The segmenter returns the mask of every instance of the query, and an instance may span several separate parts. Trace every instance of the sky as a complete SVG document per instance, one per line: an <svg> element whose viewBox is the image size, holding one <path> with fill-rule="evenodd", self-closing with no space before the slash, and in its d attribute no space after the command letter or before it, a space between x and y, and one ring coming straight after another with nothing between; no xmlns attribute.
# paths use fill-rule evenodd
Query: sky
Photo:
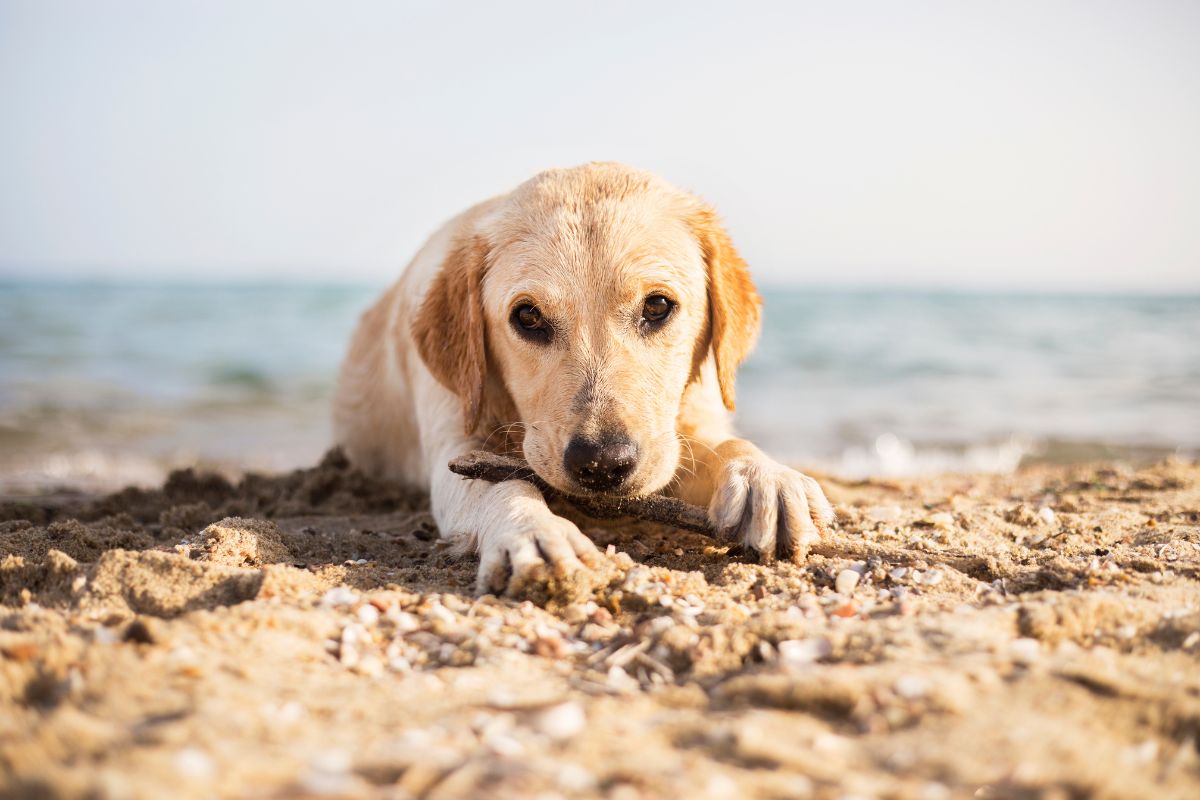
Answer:
<svg viewBox="0 0 1200 800"><path fill-rule="evenodd" d="M474 202L506 190L546 167L614 159L652 170L714 203L760 282L795 285L1173 291L1200 289L1200 2L1175 2L648 2L89 2L0 0L0 276L98 279L388 281L439 224Z"/></svg>

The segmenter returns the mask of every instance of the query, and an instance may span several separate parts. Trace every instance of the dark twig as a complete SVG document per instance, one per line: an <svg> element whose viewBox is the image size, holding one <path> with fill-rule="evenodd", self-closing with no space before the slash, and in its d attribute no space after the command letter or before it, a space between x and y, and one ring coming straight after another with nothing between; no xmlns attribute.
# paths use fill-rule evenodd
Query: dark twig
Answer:
<svg viewBox="0 0 1200 800"><path fill-rule="evenodd" d="M524 480L538 488L548 500L559 496L587 515L598 518L630 517L683 529L712 537L716 535L704 509L675 498L658 495L643 497L622 497L607 495L568 495L553 488L537 475L524 461L484 451L475 451L467 455L453 460L448 464L450 471L468 478L497 482L509 480Z"/></svg>

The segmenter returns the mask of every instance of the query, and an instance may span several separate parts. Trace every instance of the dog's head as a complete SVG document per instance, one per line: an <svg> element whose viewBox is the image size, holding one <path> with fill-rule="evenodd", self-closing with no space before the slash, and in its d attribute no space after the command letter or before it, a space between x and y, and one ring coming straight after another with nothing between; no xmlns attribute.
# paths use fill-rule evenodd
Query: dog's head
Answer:
<svg viewBox="0 0 1200 800"><path fill-rule="evenodd" d="M754 343L759 328L760 300L744 264L709 206L647 173L614 164L593 164L542 173L492 205L461 232L423 301L411 328L421 356L435 377L461 397L467 431L484 436L513 432L532 468L551 485L566 492L649 493L664 487L674 476L681 457L677 423L686 391L700 380L716 381L725 406L734 408L734 372Z"/></svg>

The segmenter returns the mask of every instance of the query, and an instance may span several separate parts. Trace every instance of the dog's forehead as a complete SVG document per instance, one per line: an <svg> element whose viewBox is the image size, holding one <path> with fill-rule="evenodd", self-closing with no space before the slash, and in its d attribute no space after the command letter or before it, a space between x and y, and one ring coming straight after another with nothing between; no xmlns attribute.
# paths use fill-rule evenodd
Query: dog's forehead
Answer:
<svg viewBox="0 0 1200 800"><path fill-rule="evenodd" d="M503 284L514 293L525 291L544 297L586 291L606 295L627 293L648 285L659 284L687 291L704 286L703 254L681 206L668 195L653 191L638 191L619 196L582 196L571 194L520 199L493 221L492 274L503 273Z"/></svg>

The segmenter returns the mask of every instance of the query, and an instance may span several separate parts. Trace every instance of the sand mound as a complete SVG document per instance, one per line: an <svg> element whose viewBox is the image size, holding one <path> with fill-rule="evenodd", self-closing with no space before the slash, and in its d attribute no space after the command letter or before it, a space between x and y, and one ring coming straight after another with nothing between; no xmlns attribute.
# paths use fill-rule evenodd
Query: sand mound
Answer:
<svg viewBox="0 0 1200 800"><path fill-rule="evenodd" d="M43 605L63 605L71 601L75 593L76 581L82 577L84 572L77 561L63 552L51 549L47 551L43 559L31 562L18 555L7 555L0 563L0 603L6 606L23 606L36 601Z"/></svg>
<svg viewBox="0 0 1200 800"><path fill-rule="evenodd" d="M255 571L194 562L186 556L158 551L135 552L116 550L105 552L95 564L84 566L59 550L51 550L42 561L29 562L18 556L10 556L0 563L0 596L6 605L26 605L31 603L48 608L67 607L84 610L98 610L108 614L145 614L168 617L186 612L242 602L256 596L262 583L262 575Z"/></svg>
<svg viewBox="0 0 1200 800"><path fill-rule="evenodd" d="M191 551L194 558L218 564L248 567L290 561L290 556L277 526L269 521L229 517L208 526L200 534L199 546Z"/></svg>
<svg viewBox="0 0 1200 800"><path fill-rule="evenodd" d="M256 596L262 582L261 573L215 564L200 564L178 554L150 551L136 553L116 549L104 554L89 577L85 591L79 602L81 608L101 608L110 612L127 610L133 613L169 617L186 612L240 603Z"/></svg>
<svg viewBox="0 0 1200 800"><path fill-rule="evenodd" d="M86 524L71 518L55 520L43 528L35 528L32 523L22 520L0 524L0 552L30 559L42 559L51 550L58 550L79 561L94 562L104 552L117 548L135 550L155 546L156 540L126 515L109 517Z"/></svg>

